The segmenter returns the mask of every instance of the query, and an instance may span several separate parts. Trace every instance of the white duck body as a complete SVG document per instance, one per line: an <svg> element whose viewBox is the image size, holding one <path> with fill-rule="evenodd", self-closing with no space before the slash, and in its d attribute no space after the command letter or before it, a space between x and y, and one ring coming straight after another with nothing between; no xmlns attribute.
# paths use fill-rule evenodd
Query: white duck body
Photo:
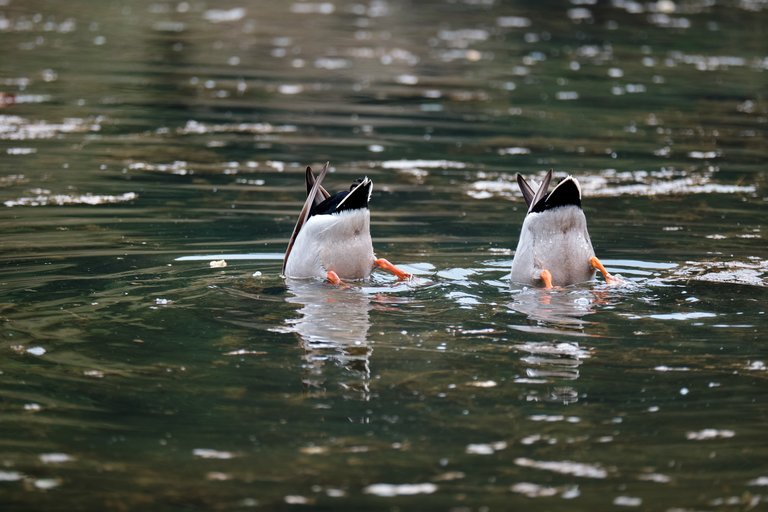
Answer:
<svg viewBox="0 0 768 512"><path fill-rule="evenodd" d="M308 218L298 233L292 248L287 258L284 273L286 277L297 278L314 278L325 279L327 271L334 271L341 279L352 280L359 280L368 278L373 268L375 259L370 232L370 212L366 207L361 209L347 210L332 214L314 215Z"/></svg>
<svg viewBox="0 0 768 512"><path fill-rule="evenodd" d="M575 205L567 205L540 212L531 212L525 218L511 268L511 280L518 283L530 285L541 283L541 272L546 269L551 272L553 282L561 286L588 281L594 278L595 272L589 262L595 255L587 228L586 218L581 208Z"/></svg>
<svg viewBox="0 0 768 512"><path fill-rule="evenodd" d="M594 279L595 267L600 262L596 258L587 227L587 221L581 206L581 190L577 180L571 176L562 179L551 192L547 191L553 174L550 169L537 190L533 189L521 175L517 174L517 181L528 207L511 268L511 281L526 285L565 286ZM544 274L548 274L549 283L545 280ZM606 279L610 278L606 271Z"/></svg>
<svg viewBox="0 0 768 512"><path fill-rule="evenodd" d="M321 183L328 172L328 163L316 179L309 166L305 172L307 196L285 253L282 272L285 277L304 279L312 278L325 279L331 275L340 280L360 280L368 278L376 262L370 234L370 213L368 209L373 183L367 176L355 181L348 191L343 191L332 195L322 187Z"/></svg>

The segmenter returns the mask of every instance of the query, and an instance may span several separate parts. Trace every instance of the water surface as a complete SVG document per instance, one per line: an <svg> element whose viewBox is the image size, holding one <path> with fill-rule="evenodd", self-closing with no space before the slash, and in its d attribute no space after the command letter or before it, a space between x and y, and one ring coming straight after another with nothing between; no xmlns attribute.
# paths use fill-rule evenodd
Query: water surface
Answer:
<svg viewBox="0 0 768 512"><path fill-rule="evenodd" d="M754 510L768 503L766 305L768 298L766 127L768 123L768 9L764 2L539 2L535 6L487 0L275 2L52 2L0 0L0 234L0 502L9 510L611 510ZM362 174L373 178L372 231L376 252L418 276L405 284L377 271L369 282L344 288L280 278L281 257L304 197L303 168L332 162L326 188L341 190ZM507 276L525 211L514 173L540 178L548 168L579 177L596 253L626 284L589 283L550 291L510 287Z"/></svg>

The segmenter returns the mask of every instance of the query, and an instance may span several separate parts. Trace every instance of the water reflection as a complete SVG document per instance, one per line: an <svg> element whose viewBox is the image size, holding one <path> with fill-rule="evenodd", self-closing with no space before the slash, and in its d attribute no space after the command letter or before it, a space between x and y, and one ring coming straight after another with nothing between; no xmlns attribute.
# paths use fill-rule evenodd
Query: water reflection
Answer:
<svg viewBox="0 0 768 512"><path fill-rule="evenodd" d="M104 509L287 509L303 503L314 509L605 509L618 506L666 510L759 509L768 494L764 417L758 410L768 383L766 193L765 0L500 2L491 0L223 2L53 2L0 0L0 92L16 96L0 110L0 350L0 393L4 423L0 494L11 510ZM331 158L341 178L365 173L377 183L376 247L395 261L431 261L430 284L392 283L383 276L353 290L284 281L277 275L299 195L292 173ZM552 291L510 291L507 276L523 211L514 173L535 174L550 168L579 176L592 234L606 266L639 284L635 289L604 287L600 282ZM211 251L205 260L168 261ZM229 267L208 266L225 258Z"/></svg>
<svg viewBox="0 0 768 512"><path fill-rule="evenodd" d="M599 291L583 288L563 289L550 289L526 288L517 292L508 306L511 311L524 314L531 323L525 326L512 326L519 330L541 332L555 332L559 334L569 334L580 335L589 322L583 318L594 313L594 306L605 300Z"/></svg>
<svg viewBox="0 0 768 512"><path fill-rule="evenodd" d="M353 287L343 288L335 287L322 283L288 279L287 284L290 294L285 301L302 306L297 312L300 317L286 320L290 330L298 334L305 353L305 374L302 381L310 389L327 389L335 373L328 365L337 365L344 370L337 384L354 397L368 400L370 395L370 358L373 350L368 340L370 324L369 315L371 307L371 299L362 289Z"/></svg>
<svg viewBox="0 0 768 512"><path fill-rule="evenodd" d="M569 385L561 385L548 388L545 393L541 393L539 389L530 389L527 393L527 402L546 401L567 404L578 402L579 393L573 385L580 376L580 368L584 359L589 358L591 349L576 342L563 342L551 341L537 342L529 341L515 345L517 350L524 354L521 359L525 366L525 377L516 378L516 383L539 384L552 384L558 381L569 381Z"/></svg>
<svg viewBox="0 0 768 512"><path fill-rule="evenodd" d="M525 315L529 323L525 325L512 325L515 329L526 332L558 337L563 334L587 338L591 335L583 331L590 323L584 317L595 313L595 306L605 302L605 298L599 290L578 287L565 289L551 289L526 288L517 292L508 306L511 311ZM570 384L550 387L543 394L538 388L530 389L527 393L527 401L547 401L568 404L578 402L579 393L572 384L580 377L580 368L584 360L590 356L591 348L574 341L562 341L557 339L549 341L525 341L514 346L522 355L521 360L525 366L525 377L516 378L517 383L540 384L551 384L561 381L566 381Z"/></svg>

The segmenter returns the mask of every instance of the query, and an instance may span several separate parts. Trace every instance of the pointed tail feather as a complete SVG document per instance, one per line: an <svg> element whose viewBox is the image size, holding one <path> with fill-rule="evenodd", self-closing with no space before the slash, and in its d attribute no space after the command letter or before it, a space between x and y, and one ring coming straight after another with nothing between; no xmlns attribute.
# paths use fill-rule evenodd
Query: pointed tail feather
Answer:
<svg viewBox="0 0 768 512"><path fill-rule="evenodd" d="M545 174L544 178L536 191L534 192L532 187L528 183L520 174L517 174L517 182L528 207L528 213L534 210L538 204L546 197L548 188L552 177L553 170L551 169Z"/></svg>
<svg viewBox="0 0 768 512"><path fill-rule="evenodd" d="M318 193L321 189L327 194L321 186L321 183L327 174L329 164L327 161L316 180L312 174L311 168L308 167L306 174L307 184L311 178L314 182L307 195L305 202L293 231L285 253L281 273L285 274L286 265L290 254L296 239L302 227L308 218Z"/></svg>
<svg viewBox="0 0 768 512"><path fill-rule="evenodd" d="M522 175L518 173L516 177L519 187L522 193L527 206L530 208L533 199L535 195L535 193L531 187Z"/></svg>
<svg viewBox="0 0 768 512"><path fill-rule="evenodd" d="M306 184L307 192L308 196L316 180L311 167L307 166L305 173ZM314 206L331 196L328 191L321 186L320 185L319 191L319 195L314 199Z"/></svg>

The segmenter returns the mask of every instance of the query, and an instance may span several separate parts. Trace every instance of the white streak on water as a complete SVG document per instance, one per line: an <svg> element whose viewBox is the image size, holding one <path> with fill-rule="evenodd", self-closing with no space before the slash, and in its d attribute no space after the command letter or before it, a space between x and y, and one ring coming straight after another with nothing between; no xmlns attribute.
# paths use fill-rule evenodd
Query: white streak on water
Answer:
<svg viewBox="0 0 768 512"><path fill-rule="evenodd" d="M665 365L655 366L654 370L661 372L672 372L676 371L681 372L685 372L690 371L690 367L670 367Z"/></svg>
<svg viewBox="0 0 768 512"><path fill-rule="evenodd" d="M296 2L291 5L291 12L297 14L313 14L328 15L335 12L335 5L330 2Z"/></svg>
<svg viewBox="0 0 768 512"><path fill-rule="evenodd" d="M244 253L242 254L229 254L195 255L183 256L175 258L174 261L215 261L224 258L227 260L256 260L260 261L265 260L282 260L284 256L283 253Z"/></svg>
<svg viewBox="0 0 768 512"><path fill-rule="evenodd" d="M720 439L725 439L735 437L735 432L731 430L707 428L699 431L686 432L686 439L699 441L703 440Z"/></svg>
<svg viewBox="0 0 768 512"><path fill-rule="evenodd" d="M579 417L575 416L553 415L532 415L528 417L531 421L544 422L560 422L564 421L570 423L578 423L581 421Z"/></svg>
<svg viewBox="0 0 768 512"><path fill-rule="evenodd" d="M527 458L520 457L515 459L515 463L519 466L550 471L557 473L589 478L602 479L606 478L608 474L607 470L596 464L581 463L572 461L538 461Z"/></svg>
<svg viewBox="0 0 768 512"><path fill-rule="evenodd" d="M503 441L488 443L479 443L471 444L467 445L465 451L467 454L480 455L490 455L498 451L506 449L508 446L507 442Z"/></svg>
<svg viewBox="0 0 768 512"><path fill-rule="evenodd" d="M604 169L592 174L577 176L585 196L593 197L648 196L706 194L718 193L727 194L754 194L758 189L752 185L731 185L712 182L716 171L715 167L707 167L704 171L694 174L679 170L663 168L656 171L639 170L628 172L620 172L613 169ZM502 173L478 172L476 181L470 183L466 193L476 199L485 199L496 196L522 200L518 185L513 178ZM699 159L712 157L710 153L693 152L688 156Z"/></svg>
<svg viewBox="0 0 768 512"><path fill-rule="evenodd" d="M496 387L497 385L496 381L490 380L486 380L488 381L476 381L468 382L466 385L468 386L482 388L489 388Z"/></svg>
<svg viewBox="0 0 768 512"><path fill-rule="evenodd" d="M41 479L34 480L33 484L35 488L42 490L48 490L57 487L61 484L61 480L56 478L45 478Z"/></svg>
<svg viewBox="0 0 768 512"><path fill-rule="evenodd" d="M193 454L197 457L208 459L216 459L225 460L235 458L235 453L226 451L221 451L210 449L199 448L193 450Z"/></svg>
<svg viewBox="0 0 768 512"><path fill-rule="evenodd" d="M578 486L574 485L559 486L557 487L541 485L529 482L520 482L511 486L510 490L517 493L522 494L529 498L550 497L559 496L564 499L572 499L578 497L580 493Z"/></svg>
<svg viewBox="0 0 768 512"><path fill-rule="evenodd" d="M509 147L498 150L498 155L511 155L515 156L520 155L527 155L531 153L531 149L524 147Z"/></svg>
<svg viewBox="0 0 768 512"><path fill-rule="evenodd" d="M385 169L411 169L416 168L425 169L462 169L466 168L466 164L461 162L446 160L390 160L381 162L381 167Z"/></svg>
<svg viewBox="0 0 768 512"><path fill-rule="evenodd" d="M525 28L531 26L532 22L529 18L517 16L505 16L497 18L497 26L504 28Z"/></svg>
<svg viewBox="0 0 768 512"><path fill-rule="evenodd" d="M669 476L659 473L645 473L638 476L638 480L659 483L668 483L672 480Z"/></svg>
<svg viewBox="0 0 768 512"><path fill-rule="evenodd" d="M626 496L618 496L613 500L613 504L618 506L639 507L642 503L642 499L638 497Z"/></svg>
<svg viewBox="0 0 768 512"><path fill-rule="evenodd" d="M438 486L432 483L402 484L395 484L380 483L369 485L362 491L367 494L371 494L382 497L408 496L420 494L431 494L437 491Z"/></svg>
<svg viewBox="0 0 768 512"><path fill-rule="evenodd" d="M60 123L51 123L43 121L31 121L25 118L18 116L0 115L0 140L20 140L51 139L61 134L95 132L100 132L102 118L97 118L93 120L89 120L77 118L66 118Z"/></svg>
<svg viewBox="0 0 768 512"><path fill-rule="evenodd" d="M74 460L73 456L63 453L47 453L39 455L39 459L45 464L55 464L67 462Z"/></svg>
<svg viewBox="0 0 768 512"><path fill-rule="evenodd" d="M238 21L245 17L247 11L243 8L234 8L229 10L217 9L209 9L204 12L203 17L205 20L213 23L221 23Z"/></svg>
<svg viewBox="0 0 768 512"><path fill-rule="evenodd" d="M648 315L648 318L651 318L659 320L678 320L682 321L716 317L717 315L715 313L703 312L691 312L689 313L676 313L660 314Z"/></svg>
<svg viewBox="0 0 768 512"><path fill-rule="evenodd" d="M38 357L43 355L46 353L46 349L42 347L38 346L34 346L27 349L26 348L26 352L30 354Z"/></svg>
<svg viewBox="0 0 768 512"><path fill-rule="evenodd" d="M101 195L87 194L79 195L57 194L50 195L46 194L42 194L31 197L23 197L13 200L8 200L3 203L6 207L29 206L44 206L53 205L57 206L72 205L98 205L119 203L132 201L138 198L138 194L131 192L118 195Z"/></svg>

